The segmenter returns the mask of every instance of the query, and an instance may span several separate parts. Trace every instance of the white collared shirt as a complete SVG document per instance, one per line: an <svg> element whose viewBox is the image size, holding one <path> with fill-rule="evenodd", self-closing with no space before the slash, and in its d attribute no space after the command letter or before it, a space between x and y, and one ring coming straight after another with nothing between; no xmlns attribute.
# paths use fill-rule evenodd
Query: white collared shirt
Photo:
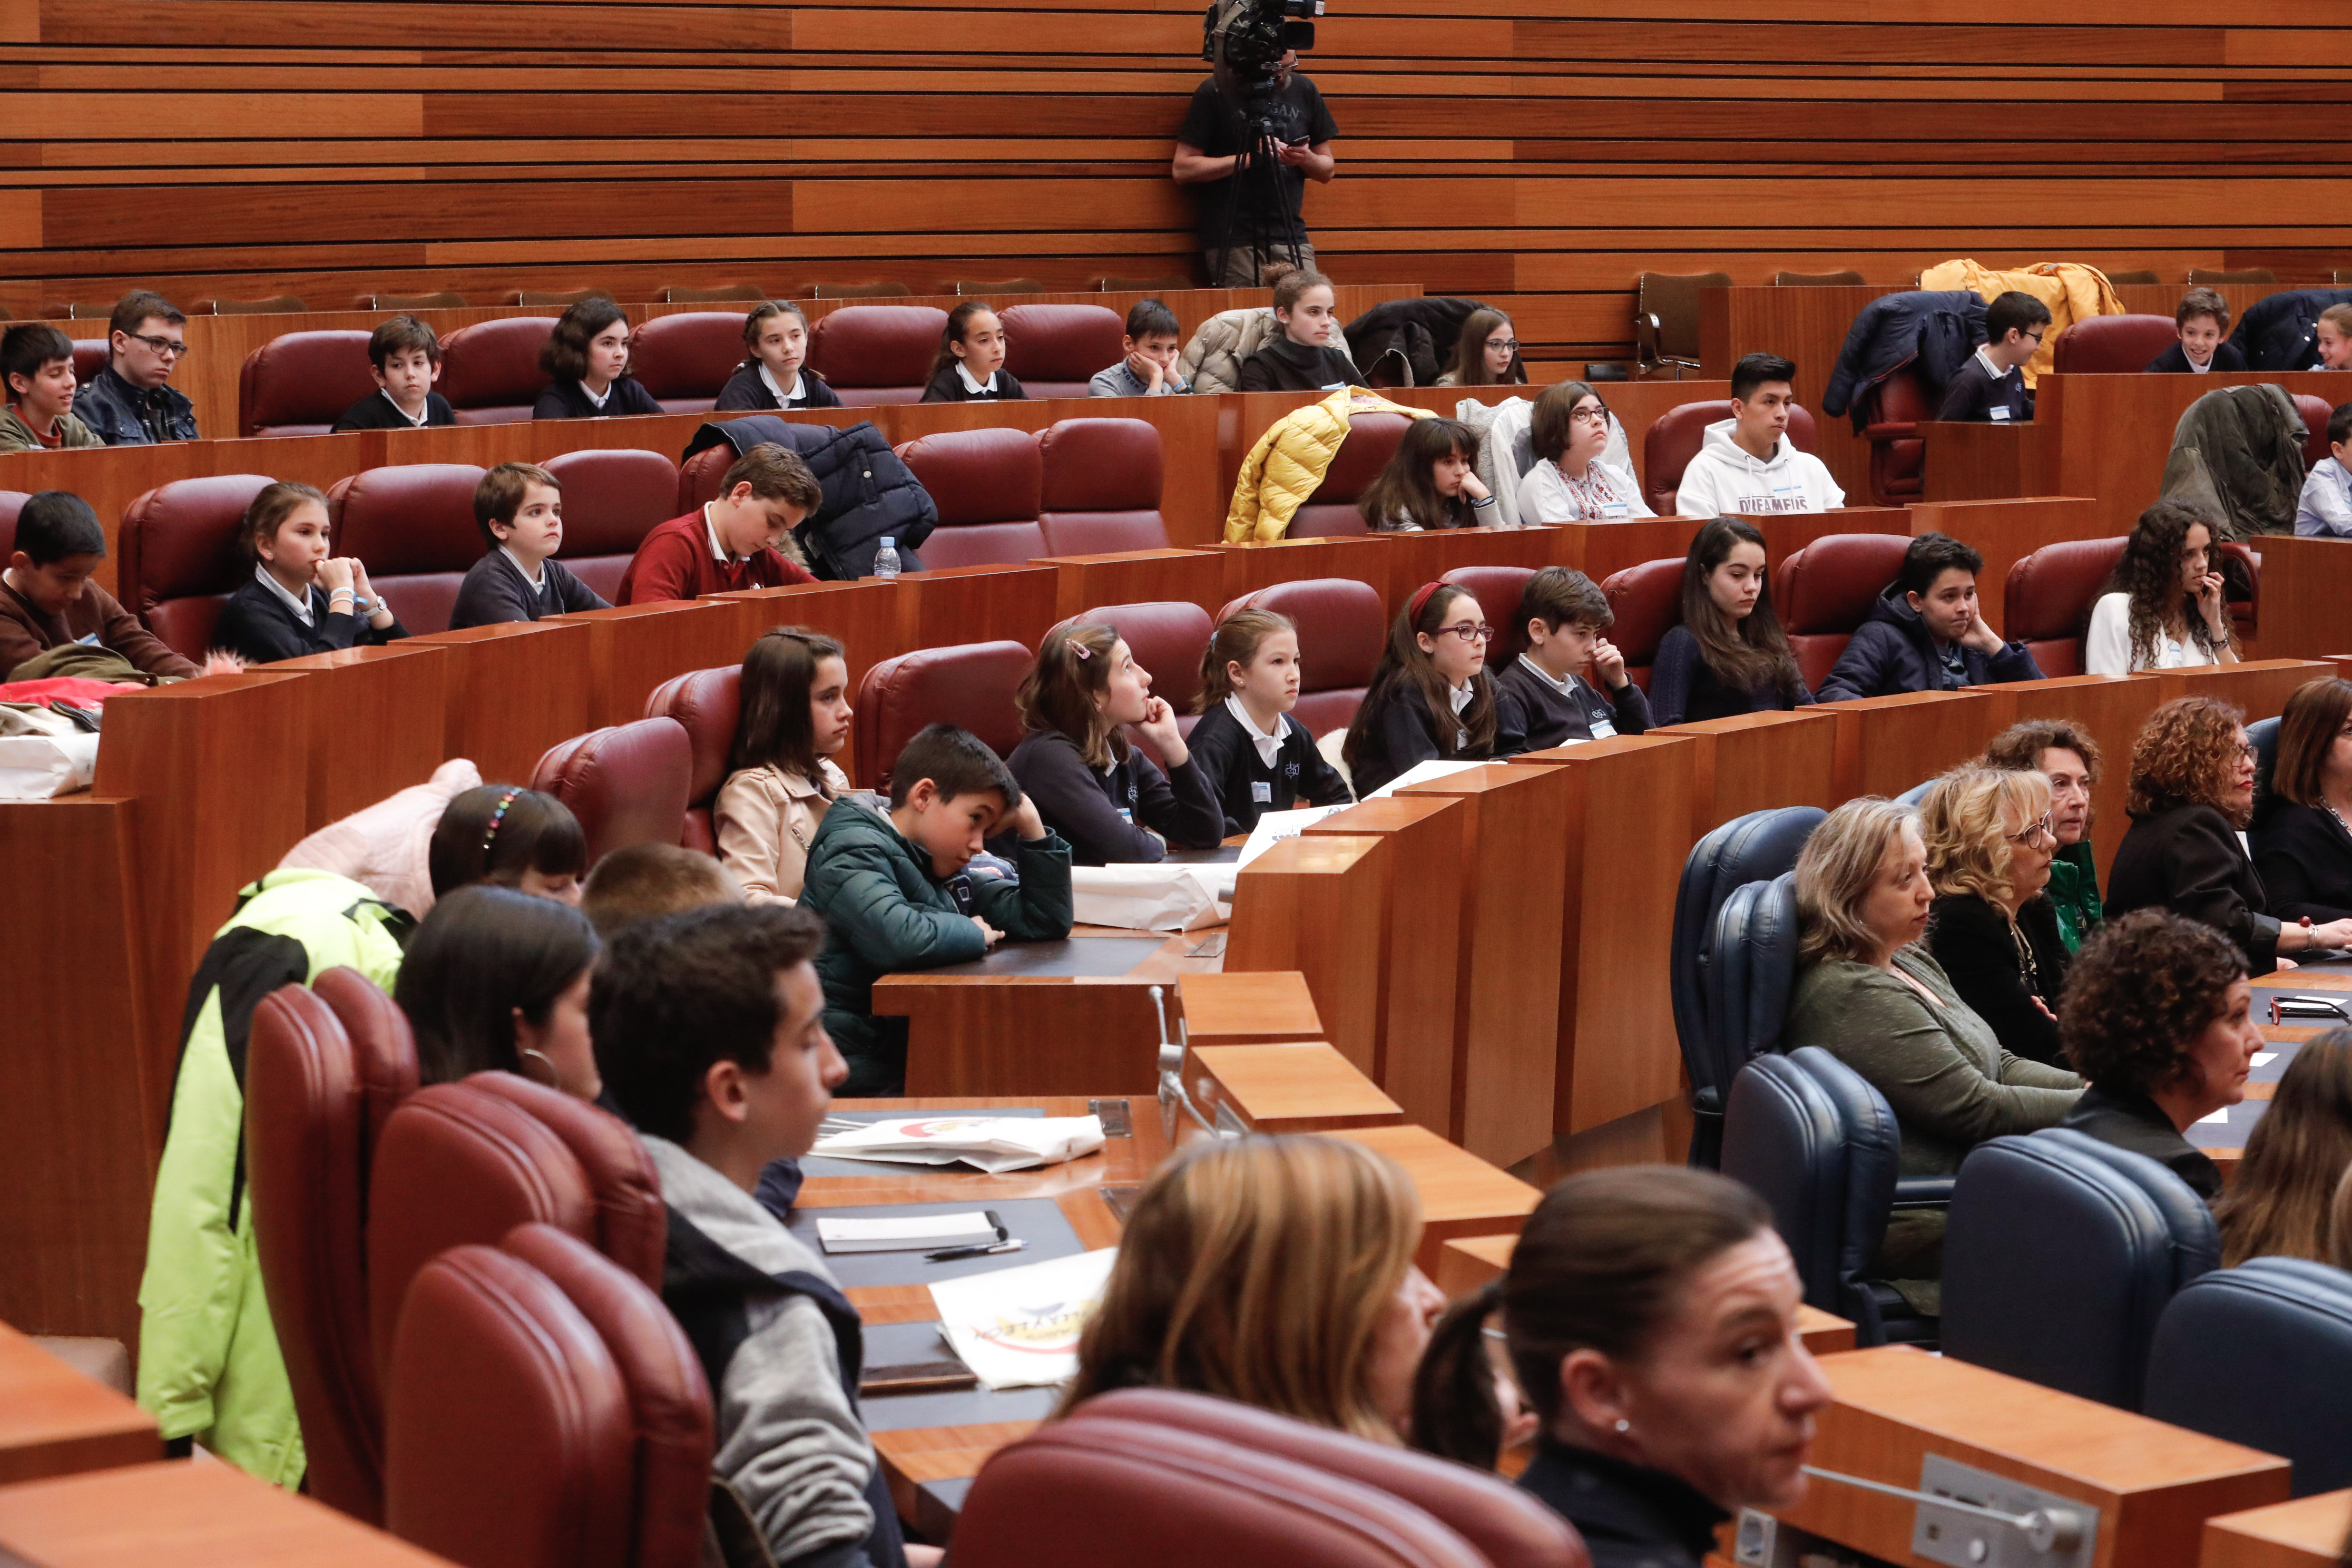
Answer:
<svg viewBox="0 0 2352 1568"><path fill-rule="evenodd" d="M778 384L770 367L762 361L758 367L759 376L770 392L783 405L803 397L802 374L796 370L794 381L788 392Z"/></svg>
<svg viewBox="0 0 2352 1568"><path fill-rule="evenodd" d="M430 393L415 416L411 417L387 388L380 388L381 393L408 426L417 428L426 427L430 414Z"/></svg>
<svg viewBox="0 0 2352 1568"><path fill-rule="evenodd" d="M956 370L967 393L975 395L994 392L997 373L992 371L985 383L974 378L963 360L958 359L956 365Z"/></svg>
<svg viewBox="0 0 2352 1568"><path fill-rule="evenodd" d="M1470 705L1475 694L1475 687L1466 682L1459 687L1448 688L1448 699L1453 711L1457 717Z"/></svg>
<svg viewBox="0 0 2352 1568"><path fill-rule="evenodd" d="M2002 382L2011 372L1995 363L1987 353L1987 345L1979 345L1974 355L1995 383Z"/></svg>
<svg viewBox="0 0 2352 1568"><path fill-rule="evenodd" d="M1566 678L1555 678L1530 656L1523 652L1519 657L1519 662L1549 685L1559 691L1565 697L1573 698L1576 694L1576 681L1573 676Z"/></svg>
<svg viewBox="0 0 2352 1568"><path fill-rule="evenodd" d="M718 536L712 516L712 508L715 503L706 502L703 511L707 536L715 561L721 564L730 563L735 558L730 555Z"/></svg>
<svg viewBox="0 0 2352 1568"><path fill-rule="evenodd" d="M315 626L312 606L307 593L299 596L286 588L270 572L266 564L257 564L255 574L257 580L290 608L298 619L306 626Z"/></svg>
<svg viewBox="0 0 2352 1568"><path fill-rule="evenodd" d="M502 543L499 548L519 572L535 595L543 594L545 589L545 563L543 560L537 574L529 570L509 547Z"/></svg>
<svg viewBox="0 0 2352 1568"><path fill-rule="evenodd" d="M1281 750L1286 721L1279 713L1276 718L1274 732L1269 734L1260 730L1237 694L1229 694L1225 700L1226 709L1240 724L1255 747L1264 765L1270 767L1276 763Z"/></svg>
<svg viewBox="0 0 2352 1568"><path fill-rule="evenodd" d="M2213 370L2215 361L2218 357L2218 344L2217 351L2211 354L2201 363L2189 356L2184 348L2183 356L2192 373L2197 374L2208 374Z"/></svg>
<svg viewBox="0 0 2352 1568"><path fill-rule="evenodd" d="M604 408L611 396L614 387L617 383L609 384L604 393L601 395L591 390L583 380L578 384L583 394L593 406L600 410Z"/></svg>

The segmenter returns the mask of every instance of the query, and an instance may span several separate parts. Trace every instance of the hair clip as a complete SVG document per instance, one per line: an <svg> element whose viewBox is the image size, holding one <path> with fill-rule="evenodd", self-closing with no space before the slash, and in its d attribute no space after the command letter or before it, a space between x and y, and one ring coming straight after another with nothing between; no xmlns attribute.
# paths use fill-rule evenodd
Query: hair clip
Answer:
<svg viewBox="0 0 2352 1568"><path fill-rule="evenodd" d="M1082 642L1075 638L1066 638L1066 645L1075 657L1081 660L1090 659L1093 656L1093 651Z"/></svg>
<svg viewBox="0 0 2352 1568"><path fill-rule="evenodd" d="M505 816L512 804L521 792L520 788L509 788L504 795L494 811L486 829L483 840L483 850L487 853L501 826Z"/></svg>

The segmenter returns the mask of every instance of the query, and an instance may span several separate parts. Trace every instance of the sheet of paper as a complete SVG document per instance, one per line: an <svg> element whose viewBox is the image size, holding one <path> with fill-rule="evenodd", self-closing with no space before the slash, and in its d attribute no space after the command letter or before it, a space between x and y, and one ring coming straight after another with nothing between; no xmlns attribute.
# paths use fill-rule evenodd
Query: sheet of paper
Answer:
<svg viewBox="0 0 2352 1568"><path fill-rule="evenodd" d="M982 1210L961 1213L893 1218L864 1219L819 1217L815 1223L820 1239L826 1253L845 1253L928 1249L966 1245L992 1244L1001 1239L998 1228Z"/></svg>
<svg viewBox="0 0 2352 1568"><path fill-rule="evenodd" d="M1245 867L1278 842L1299 836L1307 827L1349 806L1342 805L1266 812L1261 816L1232 868L1219 868L1229 870Z"/></svg>
<svg viewBox="0 0 2352 1568"><path fill-rule="evenodd" d="M2210 1114L2198 1119L2196 1124L2227 1125L2229 1119L2229 1109L2225 1108Z"/></svg>
<svg viewBox="0 0 2352 1568"><path fill-rule="evenodd" d="M1023 1267L983 1273L929 1286L944 1335L961 1359L992 1390L1058 1384L1075 1375L1078 1341L1085 1323L1100 1303L1118 1249L1107 1248Z"/></svg>
<svg viewBox="0 0 2352 1568"><path fill-rule="evenodd" d="M938 1115L877 1121L821 1138L811 1152L825 1157L933 1165L961 1161L993 1174L1057 1163L1100 1150L1106 1141L1099 1117L1034 1118Z"/></svg>
<svg viewBox="0 0 2352 1568"><path fill-rule="evenodd" d="M2268 1051L2258 1051L2252 1056L2251 1065L2255 1068L2266 1067L2277 1058L2278 1053Z"/></svg>
<svg viewBox="0 0 2352 1568"><path fill-rule="evenodd" d="M1427 782L1487 764L1479 761L1433 760L1414 765L1384 786L1372 792L1366 799L1383 798L1392 795L1399 789L1407 785Z"/></svg>

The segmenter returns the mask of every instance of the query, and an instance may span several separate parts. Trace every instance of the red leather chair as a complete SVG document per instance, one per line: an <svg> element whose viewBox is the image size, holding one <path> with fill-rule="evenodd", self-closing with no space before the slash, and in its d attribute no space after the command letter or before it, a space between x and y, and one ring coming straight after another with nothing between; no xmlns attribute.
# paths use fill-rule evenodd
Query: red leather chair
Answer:
<svg viewBox="0 0 2352 1568"><path fill-rule="evenodd" d="M1483 618L1497 631L1489 649L1489 668L1498 668L1526 647L1525 627L1518 623L1517 612L1528 584L1536 573L1530 568L1494 565L1458 567L1444 574L1439 582L1468 590L1478 602Z"/></svg>
<svg viewBox="0 0 2352 1568"><path fill-rule="evenodd" d="M1167 548L1169 540L1160 509L1164 478L1164 449L1158 426L1138 419L1087 417L1058 421L1036 437L1042 467L1039 521L1045 555L1059 556Z"/></svg>
<svg viewBox="0 0 2352 1568"><path fill-rule="evenodd" d="M539 367L539 357L556 323L553 316L498 318L460 328L442 339L443 374L437 389L451 405L458 425L521 422L531 418L536 399L550 379Z"/></svg>
<svg viewBox="0 0 2352 1568"><path fill-rule="evenodd" d="M367 994L390 1010L389 1027L347 1031L326 997L297 984L285 986L262 1000L253 1014L246 1071L247 1166L264 1287L305 1436L308 1489L320 1500L370 1524L383 1520L383 1403L370 1337L364 1240L372 1155L392 1110L418 1087L414 1041L395 1005L357 972L337 967L319 975L319 985ZM352 994L346 1005L364 1008L364 998Z"/></svg>
<svg viewBox="0 0 2352 1568"><path fill-rule="evenodd" d="M1854 631L1867 619L1881 592L1897 578L1910 540L1903 536L1880 534L1824 535L1782 559L1774 570L1770 590L1807 688L1817 689L1832 668Z"/></svg>
<svg viewBox="0 0 2352 1568"><path fill-rule="evenodd" d="M1292 716L1317 739L1350 725L1385 646L1390 624L1379 595L1368 584L1355 579L1322 578L1276 584L1228 603L1218 614L1219 622L1242 608L1259 608L1285 615L1297 626L1303 666L1302 690Z"/></svg>
<svg viewBox="0 0 2352 1568"><path fill-rule="evenodd" d="M999 640L918 650L888 658L870 668L862 679L855 713L855 755L863 786L887 791L898 753L920 729L933 721L952 723L971 732L1003 757L1007 757L1024 736L1013 695L1034 662L1034 651L1018 642Z"/></svg>
<svg viewBox="0 0 2352 1568"><path fill-rule="evenodd" d="M1360 536L1370 531L1356 503L1393 457L1410 421L1406 416L1377 410L1351 416L1349 432L1316 489L1294 515L1285 535L1289 538Z"/></svg>
<svg viewBox="0 0 2352 1568"><path fill-rule="evenodd" d="M676 517L697 510L720 497L723 476L740 456L732 446L722 442L695 454L679 465L675 504L667 516Z"/></svg>
<svg viewBox="0 0 2352 1568"><path fill-rule="evenodd" d="M2058 374L2139 374L2179 340L2175 320L2154 314L2116 314L2082 319L2068 327L2055 339L2052 369Z"/></svg>
<svg viewBox="0 0 2352 1568"><path fill-rule="evenodd" d="M299 331L274 338L247 355L241 367L239 384L239 434L244 437L326 434L345 411L378 389L367 351L371 333L356 330Z"/></svg>
<svg viewBox="0 0 2352 1568"><path fill-rule="evenodd" d="M1213 627L1205 610L1189 602L1139 603L1087 608L1063 624L1101 623L1112 626L1128 643L1137 663L1152 676L1151 692L1171 703L1181 735L1189 733L1201 716L1193 710L1202 687L1202 665ZM1165 760L1155 744L1139 730L1129 726L1129 738L1158 765L1165 767Z"/></svg>
<svg viewBox="0 0 2352 1568"><path fill-rule="evenodd" d="M2290 395L2306 428L2304 458L2306 472L2318 462L2332 456L2332 447L2327 435L2327 426L2334 407L2324 398L2309 394L2296 393Z"/></svg>
<svg viewBox="0 0 2352 1568"><path fill-rule="evenodd" d="M236 543L239 524L255 497L274 480L265 476L239 474L176 480L141 494L123 512L118 542L118 597L159 639L184 657L200 661L206 656L226 598L252 578L252 567Z"/></svg>
<svg viewBox="0 0 2352 1568"><path fill-rule="evenodd" d="M469 464L417 463L374 468L340 480L328 491L335 553L353 555L366 564L370 579L412 635L446 631L466 572L485 553L485 542L473 513L473 496L486 470Z"/></svg>
<svg viewBox="0 0 2352 1568"><path fill-rule="evenodd" d="M1124 321L1120 314L1101 305L1027 303L1004 308L1000 317L1007 336L1007 368L1032 398L1088 396L1091 376L1121 362Z"/></svg>
<svg viewBox="0 0 2352 1568"><path fill-rule="evenodd" d="M89 340L72 340L75 373L78 383L86 384L109 365L110 359L110 336Z"/></svg>
<svg viewBox="0 0 2352 1568"><path fill-rule="evenodd" d="M1862 435L1871 444L1870 483L1874 503L1883 506L1905 506L1924 497L1925 440L1916 434L1917 423L1935 419L1940 403L1913 369L1906 367L1891 374L1864 395L1861 402Z"/></svg>
<svg viewBox="0 0 2352 1568"><path fill-rule="evenodd" d="M648 697L645 717L675 720L686 731L690 748L691 771L682 843L684 847L716 856L717 850L711 811L715 797L728 777L740 711L740 665L693 671L664 682Z"/></svg>
<svg viewBox="0 0 2352 1568"><path fill-rule="evenodd" d="M1660 644L1667 632L1681 622L1681 585L1685 563L1679 557L1642 563L1612 575L1601 584L1616 618L1608 637L1624 657L1629 676L1645 691Z"/></svg>
<svg viewBox="0 0 2352 1568"><path fill-rule="evenodd" d="M1732 417L1728 401L1712 400L1676 405L1653 423L1644 437L1643 465L1648 502L1658 515L1675 515L1675 497L1685 468L1701 449L1706 427ZM1816 452L1816 425L1810 412L1801 406L1791 407L1787 437L1800 451Z"/></svg>
<svg viewBox="0 0 2352 1568"><path fill-rule="evenodd" d="M1022 563L1048 553L1038 519L1042 496L1042 464L1038 441L1028 430L992 427L934 433L897 447L897 452L938 506L939 524L921 545L922 559L929 568Z"/></svg>
<svg viewBox="0 0 2352 1568"><path fill-rule="evenodd" d="M1106 1418L1054 1422L992 1456L973 1483L958 1519L954 1548L958 1568L1085 1568L1102 1560L1104 1542L1115 1540L1121 1568L1176 1568L1213 1562L1226 1568L1491 1568L1471 1542L1402 1498L1289 1459L1234 1448L1223 1441L1165 1426Z"/></svg>
<svg viewBox="0 0 2352 1568"><path fill-rule="evenodd" d="M388 1373L407 1287L425 1265L454 1246L492 1243L523 1223L544 1222L581 1240L653 1289L660 1284L667 1223L657 1175L637 1135L608 1111L509 1074L488 1072L418 1089L392 1112L379 1137L373 1167L366 1239L371 1342L379 1373Z"/></svg>
<svg viewBox="0 0 2352 1568"><path fill-rule="evenodd" d="M13 552L16 520L23 504L30 499L30 492L13 490L0 490L0 562L5 562Z"/></svg>
<svg viewBox="0 0 2352 1568"><path fill-rule="evenodd" d="M545 752L535 766L530 787L556 796L575 815L583 829L591 866L613 849L638 842L683 843L692 778L692 750L684 728L674 719L653 718L601 729L565 741Z"/></svg>
<svg viewBox="0 0 2352 1568"><path fill-rule="evenodd" d="M817 319L812 331L808 361L847 406L919 403L947 325L947 312L931 306L858 305L840 307Z"/></svg>
<svg viewBox="0 0 2352 1568"><path fill-rule="evenodd" d="M616 597L620 581L646 533L674 516L678 478L676 466L662 453L633 448L593 448L560 455L544 465L563 489L564 540L557 555L568 570L609 602Z"/></svg>
<svg viewBox="0 0 2352 1568"><path fill-rule="evenodd" d="M1531 1495L1487 1473L1276 1415L1236 1401L1171 1390L1136 1388L1106 1393L1086 1401L1068 1417L1083 1433L1097 1422L1132 1423L1190 1433L1370 1487L1413 1505L1467 1540L1494 1568L1587 1568L1591 1557L1575 1527Z"/></svg>
<svg viewBox="0 0 2352 1568"><path fill-rule="evenodd" d="M389 1374L388 1522L395 1534L467 1568L684 1568L699 1561L715 1437L711 1395L691 1347L653 1291L558 1230L524 1225L499 1247L464 1245L428 1263L416 1278Z"/></svg>
<svg viewBox="0 0 2352 1568"><path fill-rule="evenodd" d="M2092 609L2122 557L2126 540L2120 538L2061 542L2042 547L2012 563L2005 584L2003 637L2023 643L2044 675L2051 678L2084 674L2083 644Z"/></svg>
<svg viewBox="0 0 2352 1568"><path fill-rule="evenodd" d="M742 313L729 311L694 311L648 317L635 330L631 355L631 372L667 413L706 412L713 408L719 391L745 356Z"/></svg>
<svg viewBox="0 0 2352 1568"><path fill-rule="evenodd" d="M2216 546L2216 554L2235 557L2241 563L2242 576L2248 584L2248 596L2242 599L2230 597L2228 604L2236 633L2242 643L2252 643L2257 636L2263 557L2248 542L2222 542Z"/></svg>

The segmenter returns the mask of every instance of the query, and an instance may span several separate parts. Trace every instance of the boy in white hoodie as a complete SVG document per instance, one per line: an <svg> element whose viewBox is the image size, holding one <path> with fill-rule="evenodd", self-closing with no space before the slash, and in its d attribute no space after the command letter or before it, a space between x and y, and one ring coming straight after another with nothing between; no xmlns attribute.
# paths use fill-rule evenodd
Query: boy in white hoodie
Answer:
<svg viewBox="0 0 2352 1568"><path fill-rule="evenodd" d="M1844 494L1820 458L1796 448L1786 434L1793 402L1794 364L1780 356L1759 353L1746 355L1733 367L1731 417L1706 427L1701 449L1684 470L1674 510L1676 515L1706 519L1722 515L1759 515L1822 511L1844 505Z"/></svg>

